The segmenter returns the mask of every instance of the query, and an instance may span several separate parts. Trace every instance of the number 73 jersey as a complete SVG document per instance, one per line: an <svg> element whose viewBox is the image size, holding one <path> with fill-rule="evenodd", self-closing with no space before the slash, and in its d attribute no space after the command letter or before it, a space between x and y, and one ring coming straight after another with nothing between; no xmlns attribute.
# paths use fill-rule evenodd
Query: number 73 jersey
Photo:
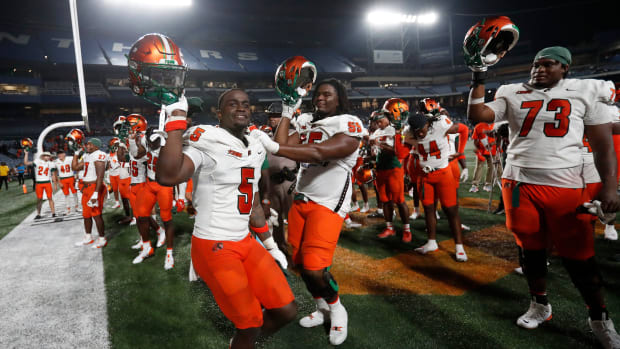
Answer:
<svg viewBox="0 0 620 349"><path fill-rule="evenodd" d="M611 122L611 114L600 112L599 105L612 103L615 96L615 89L613 83L607 81L587 79L562 79L552 88L536 89L526 84L513 84L501 86L496 92L495 101L485 104L495 112L495 122L508 120L510 144L507 150L507 162L512 165L527 168L554 169L579 166L582 162L581 155L582 140L584 133L584 125L596 125Z"/></svg>

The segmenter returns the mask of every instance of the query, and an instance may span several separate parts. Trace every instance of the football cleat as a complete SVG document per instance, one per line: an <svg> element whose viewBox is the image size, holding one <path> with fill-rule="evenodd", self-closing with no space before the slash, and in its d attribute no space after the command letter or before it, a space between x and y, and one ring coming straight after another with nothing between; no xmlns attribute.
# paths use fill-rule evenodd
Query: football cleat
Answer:
<svg viewBox="0 0 620 349"><path fill-rule="evenodd" d="M133 264L137 264L141 263L145 259L150 257L154 255L154 250L150 245L148 248L144 248L144 246L141 251L137 257L132 261Z"/></svg>
<svg viewBox="0 0 620 349"><path fill-rule="evenodd" d="M461 229L464 231L469 231L472 229L468 226L463 224L461 224Z"/></svg>
<svg viewBox="0 0 620 349"><path fill-rule="evenodd" d="M402 242L405 243L410 243L412 240L412 235L411 231L403 231Z"/></svg>
<svg viewBox="0 0 620 349"><path fill-rule="evenodd" d="M85 234L82 240L78 242L74 243L76 247L89 245L94 243L94 240L90 237L92 236L88 235Z"/></svg>
<svg viewBox="0 0 620 349"><path fill-rule="evenodd" d="M415 249L415 251L421 254L425 254L438 250L438 246L435 240L428 240L427 243L420 247Z"/></svg>
<svg viewBox="0 0 620 349"><path fill-rule="evenodd" d="M605 349L615 349L620 348L620 335L616 331L613 324L612 320L608 319L607 315L603 314L602 320L592 320L588 317L588 324L596 338Z"/></svg>
<svg viewBox="0 0 620 349"><path fill-rule="evenodd" d="M470 189L469 188L469 192L475 193L479 191L479 189L477 185L472 185Z"/></svg>
<svg viewBox="0 0 620 349"><path fill-rule="evenodd" d="M325 317L329 316L330 313L328 303L322 298L315 298L316 306L316 310L312 313L300 319L299 323L301 327L308 328L319 326L323 324L325 320Z"/></svg>
<svg viewBox="0 0 620 349"><path fill-rule="evenodd" d="M331 325L329 335L329 340L332 345L339 345L343 343L347 338L348 326L348 315L345 307L340 304L335 307L330 305L330 317Z"/></svg>
<svg viewBox="0 0 620 349"><path fill-rule="evenodd" d="M367 203L366 202L362 208L361 208L359 212L361 213L365 213L369 211L369 204Z"/></svg>
<svg viewBox="0 0 620 349"><path fill-rule="evenodd" d="M552 317L552 309L550 304L544 305L536 302L532 300L529 307L528 311L517 319L517 325L524 328L529 329L534 329L544 322L550 320Z"/></svg>
<svg viewBox="0 0 620 349"><path fill-rule="evenodd" d="M99 238L96 243L95 243L90 247L96 249L102 248L106 246L107 246L107 239L104 237L99 237Z"/></svg>
<svg viewBox="0 0 620 349"><path fill-rule="evenodd" d="M377 237L381 239L387 238L387 237L395 235L395 230L392 228L385 228L382 233L378 234Z"/></svg>
<svg viewBox="0 0 620 349"><path fill-rule="evenodd" d="M164 269L167 270L169 270L173 268L174 266L174 259L172 253L169 253L166 255Z"/></svg>
<svg viewBox="0 0 620 349"><path fill-rule="evenodd" d="M618 234L613 224L609 224L605 226L604 234L604 238L607 240L611 240L613 241L618 240Z"/></svg>
<svg viewBox="0 0 620 349"><path fill-rule="evenodd" d="M359 228L362 227L362 224L355 222L351 221L349 222L345 222L345 225L347 229Z"/></svg>
<svg viewBox="0 0 620 349"><path fill-rule="evenodd" d="M135 217L132 217L132 218L129 224L131 226L136 225L137 222L136 221Z"/></svg>
<svg viewBox="0 0 620 349"><path fill-rule="evenodd" d="M414 220L417 219L420 215L418 210L414 209L412 212L412 213L409 218L410 220Z"/></svg>
<svg viewBox="0 0 620 349"><path fill-rule="evenodd" d="M490 192L492 190L492 186L490 185L484 185L483 187L483 191Z"/></svg>
<svg viewBox="0 0 620 349"><path fill-rule="evenodd" d="M142 247L142 240L140 239L138 239L135 244L131 246L131 249L138 250L140 250Z"/></svg>

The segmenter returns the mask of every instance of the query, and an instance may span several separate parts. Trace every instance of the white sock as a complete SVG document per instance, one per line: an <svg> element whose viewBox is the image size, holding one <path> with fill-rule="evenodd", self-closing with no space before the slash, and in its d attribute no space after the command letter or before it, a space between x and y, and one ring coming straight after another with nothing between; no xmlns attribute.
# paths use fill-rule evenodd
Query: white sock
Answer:
<svg viewBox="0 0 620 349"><path fill-rule="evenodd" d="M369 208L369 203L367 202L364 203L364 208L367 208L365 209Z"/></svg>
<svg viewBox="0 0 620 349"><path fill-rule="evenodd" d="M92 235L90 234L85 234L85 240L88 241L92 240Z"/></svg>
<svg viewBox="0 0 620 349"><path fill-rule="evenodd" d="M172 248L167 248L167 256L172 256L173 250Z"/></svg>
<svg viewBox="0 0 620 349"><path fill-rule="evenodd" d="M345 223L348 224L352 223L352 221L350 217L348 215L345 219Z"/></svg>
<svg viewBox="0 0 620 349"><path fill-rule="evenodd" d="M379 214L383 214L383 209L379 208L379 210L378 208L376 212Z"/></svg>
<svg viewBox="0 0 620 349"><path fill-rule="evenodd" d="M142 243L143 249L149 249L151 248L151 244L150 241L146 241L146 242L143 241Z"/></svg>
<svg viewBox="0 0 620 349"><path fill-rule="evenodd" d="M316 302L317 308L317 309L322 310L329 311L330 308L328 304L325 300L325 299L321 297L319 298L315 298L314 301Z"/></svg>
<svg viewBox="0 0 620 349"><path fill-rule="evenodd" d="M391 222L386 222L386 228L392 230L393 230L393 223Z"/></svg>
<svg viewBox="0 0 620 349"><path fill-rule="evenodd" d="M410 224L406 223L408 224L403 224L403 230L406 231L410 231Z"/></svg>

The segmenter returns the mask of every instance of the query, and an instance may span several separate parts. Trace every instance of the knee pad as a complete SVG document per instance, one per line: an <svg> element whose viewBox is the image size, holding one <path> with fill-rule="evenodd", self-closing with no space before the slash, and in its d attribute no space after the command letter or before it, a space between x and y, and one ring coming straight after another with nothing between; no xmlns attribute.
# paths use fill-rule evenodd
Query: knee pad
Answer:
<svg viewBox="0 0 620 349"><path fill-rule="evenodd" d="M547 260L546 249L540 250L523 250L523 271L528 277L537 278L545 277L547 274Z"/></svg>
<svg viewBox="0 0 620 349"><path fill-rule="evenodd" d="M593 257L586 260L577 260L565 258L562 259L563 264L570 276L573 283L580 292L584 295L589 295L600 290L602 287L603 281L598 266Z"/></svg>

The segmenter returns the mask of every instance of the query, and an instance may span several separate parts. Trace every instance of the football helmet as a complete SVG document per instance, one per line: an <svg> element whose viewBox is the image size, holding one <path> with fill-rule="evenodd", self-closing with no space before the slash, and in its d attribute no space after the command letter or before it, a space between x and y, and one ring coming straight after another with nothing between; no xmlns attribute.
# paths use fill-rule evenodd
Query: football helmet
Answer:
<svg viewBox="0 0 620 349"><path fill-rule="evenodd" d="M21 138L20 144L23 149L28 152L30 152L34 145L34 142L29 138L23 138L22 140Z"/></svg>
<svg viewBox="0 0 620 349"><path fill-rule="evenodd" d="M111 138L108 144L108 147L110 152L114 152L117 150L120 143L120 138L116 137L112 137L114 138Z"/></svg>
<svg viewBox="0 0 620 349"><path fill-rule="evenodd" d="M372 169L365 167L361 166L357 169L356 174L356 180L357 180L365 184L369 183L374 180L374 174Z"/></svg>
<svg viewBox="0 0 620 349"><path fill-rule="evenodd" d="M287 59L278 66L275 76L275 88L277 93L282 99L284 104L291 105L295 105L299 99L307 95L312 86L316 80L317 73L317 69L314 63L301 56L295 56Z"/></svg>
<svg viewBox="0 0 620 349"><path fill-rule="evenodd" d="M167 36L155 32L141 37L132 45L129 55L127 55L130 87L133 93L158 106L172 104L178 101L179 97L183 94L186 75L188 68L184 61L183 56L178 46Z"/></svg>
<svg viewBox="0 0 620 349"><path fill-rule="evenodd" d="M419 108L420 112L427 114L429 113L432 114L436 114L440 112L441 108L438 102L435 100L431 98L425 98L419 101Z"/></svg>
<svg viewBox="0 0 620 349"><path fill-rule="evenodd" d="M84 144L85 136L83 131L79 129L73 128L75 129L70 130L68 134L66 135L65 140L67 143L70 149L76 151L81 148L83 148Z"/></svg>
<svg viewBox="0 0 620 349"><path fill-rule="evenodd" d="M137 133L142 132L146 132L148 125L146 120L142 115L138 114L131 114L126 117L125 122L125 123L129 130L130 130Z"/></svg>
<svg viewBox="0 0 620 349"><path fill-rule="evenodd" d="M407 119L409 115L409 107L407 103L403 99L397 98L390 98L385 102L383 106L382 111L388 115L393 126L397 129L401 129L402 125Z"/></svg>
<svg viewBox="0 0 620 349"><path fill-rule="evenodd" d="M376 121L386 116L383 110L379 109L381 110L376 110L372 112L369 119L371 122Z"/></svg>
<svg viewBox="0 0 620 349"><path fill-rule="evenodd" d="M498 16L496 17L484 18L469 29L464 39L463 47L465 62L468 67L481 71L485 70L487 66L491 66L495 64L510 50L515 46L519 38L519 29L507 16Z"/></svg>

